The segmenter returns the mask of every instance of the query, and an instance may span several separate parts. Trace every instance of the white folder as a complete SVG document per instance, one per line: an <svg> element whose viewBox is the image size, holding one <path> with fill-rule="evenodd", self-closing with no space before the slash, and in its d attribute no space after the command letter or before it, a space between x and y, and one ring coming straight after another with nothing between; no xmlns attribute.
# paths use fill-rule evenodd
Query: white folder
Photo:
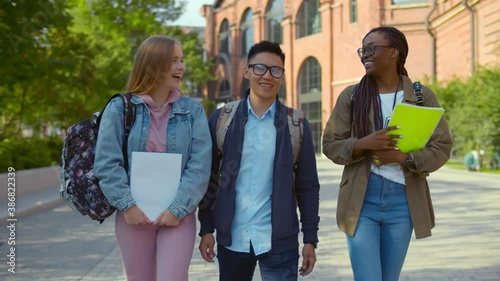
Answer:
<svg viewBox="0 0 500 281"><path fill-rule="evenodd" d="M143 152L132 152L130 184L132 196L136 202L137 205L151 221L155 221L164 210L166 210L175 197L180 183L182 159L182 154Z"/></svg>

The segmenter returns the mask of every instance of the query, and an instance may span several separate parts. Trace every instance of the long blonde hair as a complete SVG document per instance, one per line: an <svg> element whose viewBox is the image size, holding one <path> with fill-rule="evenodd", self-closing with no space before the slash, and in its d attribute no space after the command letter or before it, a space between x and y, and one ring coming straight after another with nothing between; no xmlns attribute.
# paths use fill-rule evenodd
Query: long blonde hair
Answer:
<svg viewBox="0 0 500 281"><path fill-rule="evenodd" d="M133 66L126 85L126 92L132 94L149 93L157 88L162 81L164 81L166 75L170 68L172 63L175 44L181 45L177 40L163 35L155 35L146 39L140 46L135 55Z"/></svg>

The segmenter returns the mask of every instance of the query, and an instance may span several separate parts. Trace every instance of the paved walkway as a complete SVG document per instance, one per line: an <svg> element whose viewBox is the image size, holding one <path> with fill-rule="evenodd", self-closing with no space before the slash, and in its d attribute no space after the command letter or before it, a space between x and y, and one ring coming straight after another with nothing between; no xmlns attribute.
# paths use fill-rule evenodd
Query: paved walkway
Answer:
<svg viewBox="0 0 500 281"><path fill-rule="evenodd" d="M435 209L437 225L431 238L412 241L400 280L423 281L450 281L467 280L496 281L500 280L500 176L452 170L445 168L431 175L429 180ZM16 231L17 246L16 250L17 274L7 273L6 253L8 249L5 238L8 234L4 224L0 230L0 280L62 280L103 281L124 280L118 250L114 239L113 220L107 220L102 226L74 213L65 204L19 219ZM335 217L336 201L341 168L320 157L318 166L321 184L320 225L320 240L315 270L307 277L298 280L352 280L352 274L343 233L337 229ZM197 240L190 269L190 281L218 281L217 264L208 264L202 260L197 249ZM258 270L254 280L260 280Z"/></svg>

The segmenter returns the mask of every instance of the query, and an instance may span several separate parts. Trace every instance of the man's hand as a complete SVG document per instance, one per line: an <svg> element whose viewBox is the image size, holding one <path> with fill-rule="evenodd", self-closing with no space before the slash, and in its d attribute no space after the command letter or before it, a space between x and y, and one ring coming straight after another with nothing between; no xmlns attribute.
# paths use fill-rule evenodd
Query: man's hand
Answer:
<svg viewBox="0 0 500 281"><path fill-rule="evenodd" d="M168 210L164 210L159 216L154 223L156 225L170 227L174 227L179 225L180 221L180 219L178 218L169 211Z"/></svg>
<svg viewBox="0 0 500 281"><path fill-rule="evenodd" d="M132 225L145 225L152 224L153 222L147 218L147 217L140 208L136 206L132 206L124 212L124 216L127 224Z"/></svg>
<svg viewBox="0 0 500 281"><path fill-rule="evenodd" d="M316 262L316 257L314 245L310 244L304 244L302 252L303 260L301 268L299 270L301 276L306 276L312 272L315 264Z"/></svg>
<svg viewBox="0 0 500 281"><path fill-rule="evenodd" d="M212 233L207 233L202 236L201 239L199 246L199 250L201 254L203 259L208 262L213 263L215 255L214 250L215 241Z"/></svg>

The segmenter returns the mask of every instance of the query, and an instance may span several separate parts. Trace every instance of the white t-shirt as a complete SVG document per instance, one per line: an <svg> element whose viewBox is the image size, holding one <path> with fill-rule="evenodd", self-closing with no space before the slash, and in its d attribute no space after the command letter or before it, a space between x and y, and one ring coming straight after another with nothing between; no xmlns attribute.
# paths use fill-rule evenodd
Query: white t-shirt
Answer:
<svg viewBox="0 0 500 281"><path fill-rule="evenodd" d="M373 164L372 162L371 171L389 180L405 185L405 181L403 172L401 169L401 165L397 163L391 164L386 164L379 167L376 166L374 162ZM383 94L379 94L381 103L382 114L382 118L384 128L386 128L389 123L391 117L392 117L394 101L395 97L395 93L385 93ZM396 93L396 103L402 103L404 96L404 91L402 90Z"/></svg>

